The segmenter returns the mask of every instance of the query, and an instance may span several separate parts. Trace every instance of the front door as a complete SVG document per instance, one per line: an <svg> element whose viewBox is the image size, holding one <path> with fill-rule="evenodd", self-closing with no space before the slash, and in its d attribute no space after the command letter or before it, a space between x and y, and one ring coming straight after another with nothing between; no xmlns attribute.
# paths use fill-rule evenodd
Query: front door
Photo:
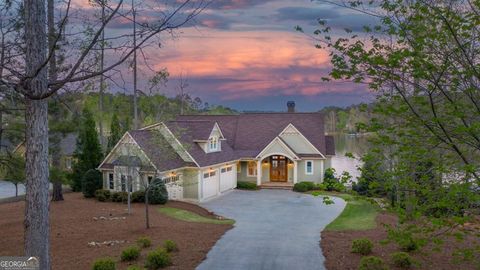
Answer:
<svg viewBox="0 0 480 270"><path fill-rule="evenodd" d="M287 160L285 156L280 156L276 155L270 157L270 181L275 182L286 182L287 180Z"/></svg>

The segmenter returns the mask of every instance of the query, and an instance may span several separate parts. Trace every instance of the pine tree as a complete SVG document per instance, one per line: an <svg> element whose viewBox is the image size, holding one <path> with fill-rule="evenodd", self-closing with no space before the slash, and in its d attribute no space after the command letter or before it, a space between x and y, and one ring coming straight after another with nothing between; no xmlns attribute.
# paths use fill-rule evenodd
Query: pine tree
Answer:
<svg viewBox="0 0 480 270"><path fill-rule="evenodd" d="M103 155L93 115L88 109L84 109L82 113L82 123L80 127L76 148L74 155L76 160L73 167L72 184L72 189L75 191L80 191L82 187L82 179L84 175L88 170L97 168L102 161Z"/></svg>
<svg viewBox="0 0 480 270"><path fill-rule="evenodd" d="M110 129L110 137L109 135L107 149L106 153L109 153L111 150L117 143L121 138L122 136L122 130L119 119L118 118L116 113L114 113L112 117L112 119Z"/></svg>

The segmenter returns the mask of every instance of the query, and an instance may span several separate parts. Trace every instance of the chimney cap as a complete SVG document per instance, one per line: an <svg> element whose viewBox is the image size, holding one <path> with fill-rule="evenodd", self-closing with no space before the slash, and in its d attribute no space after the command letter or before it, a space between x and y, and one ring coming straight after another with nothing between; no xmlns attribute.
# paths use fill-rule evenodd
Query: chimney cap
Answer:
<svg viewBox="0 0 480 270"><path fill-rule="evenodd" d="M295 112L295 102L293 101L288 101L287 104L288 112Z"/></svg>

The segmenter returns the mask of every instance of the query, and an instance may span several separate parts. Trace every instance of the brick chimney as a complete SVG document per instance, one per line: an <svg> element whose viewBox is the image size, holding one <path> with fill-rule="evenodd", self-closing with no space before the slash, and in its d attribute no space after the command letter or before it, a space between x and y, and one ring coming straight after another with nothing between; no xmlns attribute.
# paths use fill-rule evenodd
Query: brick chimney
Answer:
<svg viewBox="0 0 480 270"><path fill-rule="evenodd" d="M287 103L288 113L294 113L295 111L295 102L293 101L288 101Z"/></svg>

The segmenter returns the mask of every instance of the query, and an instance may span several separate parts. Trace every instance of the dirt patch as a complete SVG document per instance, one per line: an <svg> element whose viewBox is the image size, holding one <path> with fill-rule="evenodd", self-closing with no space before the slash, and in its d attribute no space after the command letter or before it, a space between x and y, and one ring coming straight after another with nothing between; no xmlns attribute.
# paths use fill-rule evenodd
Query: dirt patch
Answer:
<svg viewBox="0 0 480 270"><path fill-rule="evenodd" d="M398 247L394 244L379 244L383 240L388 236L383 224L395 224L397 218L391 214L382 213L377 216L376 222L378 226L374 229L361 231L323 231L321 234L321 245L323 253L326 259L325 265L328 270L357 270L362 256L357 254L351 253L351 244L354 239L366 237L373 241L374 245L373 253L370 255L381 257L385 262L389 264L390 269L400 269L391 265L390 256L393 253L399 251ZM471 269L477 269L478 266L468 262L454 263L452 253L455 247L465 246L472 246L478 239L473 235L462 242L458 242L454 239L448 240L445 244L445 248L439 252L424 252L411 253L412 257L421 264L414 269L434 270Z"/></svg>
<svg viewBox="0 0 480 270"><path fill-rule="evenodd" d="M124 248L134 244L141 235L151 237L153 246L143 251L136 265L143 266L147 251L160 246L168 239L175 241L179 247L179 251L173 254L173 265L166 269L193 269L203 260L210 249L223 234L233 226L229 225L208 224L183 222L164 215L155 209L159 206L150 206L150 218L151 226L149 230L145 229L145 212L143 204L132 204L132 212L130 216L126 215L127 205L119 203L99 202L92 199L84 199L80 193L65 194L65 201L50 203L51 223L51 252L53 269L90 269L93 261L101 257L111 257L119 261L121 252ZM23 254L23 232L24 202L0 204L0 256L18 256ZM193 204L171 201L166 206L179 208L194 212L203 216L212 217L213 215L206 210ZM89 242L106 242L104 241L121 242L113 245L89 246ZM117 269L126 269L129 264L121 263ZM108 217L127 217L116 219L108 219ZM107 217L107 219L94 219L94 217Z"/></svg>

